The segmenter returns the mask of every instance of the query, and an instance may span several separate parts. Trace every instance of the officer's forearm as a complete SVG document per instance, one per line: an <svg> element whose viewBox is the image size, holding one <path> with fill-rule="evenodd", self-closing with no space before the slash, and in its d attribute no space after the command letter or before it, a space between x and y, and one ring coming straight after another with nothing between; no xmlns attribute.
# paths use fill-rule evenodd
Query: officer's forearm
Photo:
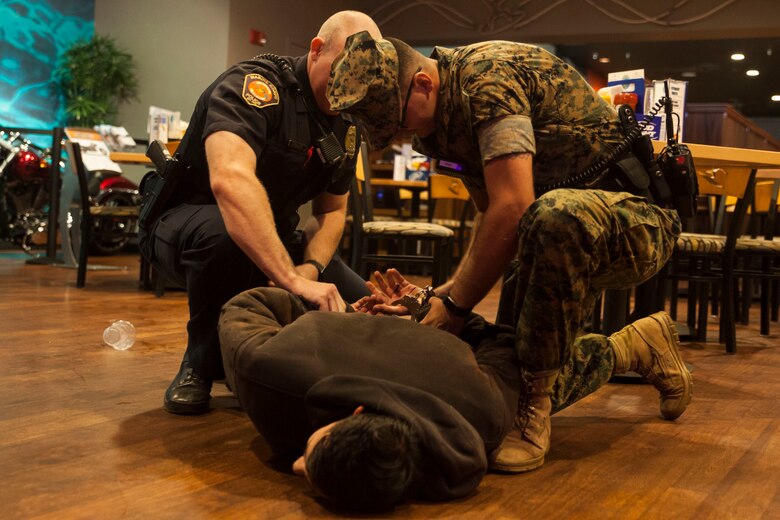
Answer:
<svg viewBox="0 0 780 520"><path fill-rule="evenodd" d="M224 171L219 174L224 178L225 182L211 184L228 233L231 238L252 261L272 280L278 285L289 290L293 290L293 286L298 275L286 249L278 237L271 207L265 190L260 182L252 175L233 175Z"/></svg>
<svg viewBox="0 0 780 520"><path fill-rule="evenodd" d="M304 260L308 260L312 259L325 266L329 263L339 245L344 230L346 217L344 208L340 208L335 210L323 213L313 214L308 220L304 228L307 244L304 254Z"/></svg>
<svg viewBox="0 0 780 520"><path fill-rule="evenodd" d="M276 284L297 294L296 288L305 280L297 273L289 256L277 234L274 218L266 191L256 176L256 157L254 152L242 138L229 132L221 131L212 134L206 138L205 145L209 168L209 181L225 224L227 231L231 238L252 261Z"/></svg>

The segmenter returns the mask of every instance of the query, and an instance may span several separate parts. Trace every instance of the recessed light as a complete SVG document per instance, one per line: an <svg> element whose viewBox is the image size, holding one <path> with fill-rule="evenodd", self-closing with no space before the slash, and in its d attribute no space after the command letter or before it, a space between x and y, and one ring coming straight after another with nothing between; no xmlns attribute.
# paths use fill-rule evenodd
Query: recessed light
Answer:
<svg viewBox="0 0 780 520"><path fill-rule="evenodd" d="M610 63L610 58L606 57L602 57L598 59L599 63L604 63L602 64Z"/></svg>
<svg viewBox="0 0 780 520"><path fill-rule="evenodd" d="M776 102L780 102L780 94L775 95L771 96L771 100Z"/></svg>
<svg viewBox="0 0 780 520"><path fill-rule="evenodd" d="M681 73L681 76L687 78L692 78L697 77L697 75L696 71L685 71Z"/></svg>
<svg viewBox="0 0 780 520"><path fill-rule="evenodd" d="M735 53L731 55L731 59L735 61L740 61L745 59L745 55L741 53Z"/></svg>
<svg viewBox="0 0 780 520"><path fill-rule="evenodd" d="M749 76L754 77L759 75L759 71L755 69L751 69L746 71L746 75Z"/></svg>

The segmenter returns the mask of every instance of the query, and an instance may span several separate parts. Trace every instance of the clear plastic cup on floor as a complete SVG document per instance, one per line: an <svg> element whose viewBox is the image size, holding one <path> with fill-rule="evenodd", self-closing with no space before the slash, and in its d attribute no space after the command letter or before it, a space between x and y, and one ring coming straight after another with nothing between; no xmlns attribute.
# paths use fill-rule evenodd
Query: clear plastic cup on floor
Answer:
<svg viewBox="0 0 780 520"><path fill-rule="evenodd" d="M108 327L103 331L103 339L106 344L117 350L127 350L134 344L136 333L134 326L131 323L124 320L116 320Z"/></svg>

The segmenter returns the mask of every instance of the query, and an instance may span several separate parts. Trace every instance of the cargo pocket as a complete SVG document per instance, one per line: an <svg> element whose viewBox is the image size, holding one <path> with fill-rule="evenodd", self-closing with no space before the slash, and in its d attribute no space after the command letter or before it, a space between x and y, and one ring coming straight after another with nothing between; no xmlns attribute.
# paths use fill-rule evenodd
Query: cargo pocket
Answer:
<svg viewBox="0 0 780 520"><path fill-rule="evenodd" d="M670 254L667 228L661 220L661 209L649 204L645 198L623 192L619 193L598 191L598 195L609 209L611 214L611 231L608 243L610 266L592 281L594 286L606 289L625 289L633 287L648 280L660 270L666 262Z"/></svg>

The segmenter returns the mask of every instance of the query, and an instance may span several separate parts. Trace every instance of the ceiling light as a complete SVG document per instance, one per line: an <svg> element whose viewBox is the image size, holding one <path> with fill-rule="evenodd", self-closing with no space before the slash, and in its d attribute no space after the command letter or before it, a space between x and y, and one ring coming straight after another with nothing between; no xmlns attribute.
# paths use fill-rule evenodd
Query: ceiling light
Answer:
<svg viewBox="0 0 780 520"><path fill-rule="evenodd" d="M754 77L759 75L759 71L755 69L751 69L746 71L746 75L749 76Z"/></svg>
<svg viewBox="0 0 780 520"><path fill-rule="evenodd" d="M631 54L630 51L627 51L625 54L625 59L628 60L631 58Z"/></svg>
<svg viewBox="0 0 780 520"><path fill-rule="evenodd" d="M592 59L594 60L598 60L599 56L598 52L593 52L592 55Z"/></svg>
<svg viewBox="0 0 780 520"><path fill-rule="evenodd" d="M685 71L681 73L681 76L687 78L692 78L697 77L697 75L696 71Z"/></svg>
<svg viewBox="0 0 780 520"><path fill-rule="evenodd" d="M735 61L740 61L745 59L745 55L741 53L735 53L731 55L731 59Z"/></svg>
<svg viewBox="0 0 780 520"><path fill-rule="evenodd" d="M780 102L780 94L776 94L776 95L771 96L771 100L776 102Z"/></svg>
<svg viewBox="0 0 780 520"><path fill-rule="evenodd" d="M610 58L606 57L602 57L598 59L599 63L604 63L602 64L610 63Z"/></svg>

